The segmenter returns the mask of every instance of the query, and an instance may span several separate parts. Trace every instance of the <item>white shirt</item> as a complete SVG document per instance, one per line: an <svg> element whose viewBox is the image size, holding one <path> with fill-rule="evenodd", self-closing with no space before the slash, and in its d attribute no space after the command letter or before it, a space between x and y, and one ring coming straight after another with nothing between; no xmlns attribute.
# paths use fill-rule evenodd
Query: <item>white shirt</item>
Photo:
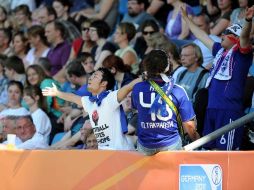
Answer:
<svg viewBox="0 0 254 190"><path fill-rule="evenodd" d="M9 108L5 109L1 112L0 113L0 119L1 117L10 116L21 116L30 115L30 113L26 108L22 107L18 108Z"/></svg>
<svg viewBox="0 0 254 190"><path fill-rule="evenodd" d="M27 65L31 65L36 63L35 48L31 48L28 52L25 58L25 62L29 64ZM47 48L47 50L46 48L40 57L47 57L48 51L49 53L50 48Z"/></svg>
<svg viewBox="0 0 254 190"><path fill-rule="evenodd" d="M37 133L35 133L33 137L30 139L16 146L19 149L25 149L29 150L36 149L46 149L48 148L48 144L45 142L44 138L41 134Z"/></svg>
<svg viewBox="0 0 254 190"><path fill-rule="evenodd" d="M47 143L48 143L49 139L49 135L51 131L52 125L51 127L51 122L49 118L45 112L39 108L36 111L31 114L33 121L34 124L36 128L36 132L41 134L44 138Z"/></svg>
<svg viewBox="0 0 254 190"><path fill-rule="evenodd" d="M84 110L88 112L91 122L92 127L97 140L99 149L120 150L134 150L134 146L128 142L126 135L123 134L122 131L120 119L120 104L117 100L117 90L109 93L107 97L104 98L99 108L96 103L90 101L88 96L81 97L82 103Z"/></svg>

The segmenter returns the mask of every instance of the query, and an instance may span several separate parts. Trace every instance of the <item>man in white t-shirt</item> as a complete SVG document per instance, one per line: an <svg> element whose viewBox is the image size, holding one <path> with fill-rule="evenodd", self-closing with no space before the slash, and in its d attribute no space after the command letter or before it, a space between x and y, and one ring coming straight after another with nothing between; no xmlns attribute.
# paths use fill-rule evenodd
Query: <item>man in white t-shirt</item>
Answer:
<svg viewBox="0 0 254 190"><path fill-rule="evenodd" d="M43 136L43 135L36 131L35 125L33 124L32 117L29 115L25 116L22 116L17 118L15 127L16 129L16 134L18 138L23 142L15 147L17 147L19 149L47 149L48 147L48 145Z"/></svg>
<svg viewBox="0 0 254 190"><path fill-rule="evenodd" d="M116 91L111 92L107 90L113 89L115 82L114 76L112 75L110 71L104 68L100 68L93 73L90 77L88 81L88 89L92 94L92 96L87 96L81 97L70 93L66 93L59 91L54 85L52 88L48 87L45 89L43 89L43 95L48 96L57 96L67 101L70 101L83 106L84 110L88 112L91 122L94 133L98 142L98 149L124 150L134 150L133 144L129 143L124 132L127 132L123 125L121 117L122 115L120 106L123 100L132 89L135 84L141 81L141 79L136 79L127 85Z"/></svg>

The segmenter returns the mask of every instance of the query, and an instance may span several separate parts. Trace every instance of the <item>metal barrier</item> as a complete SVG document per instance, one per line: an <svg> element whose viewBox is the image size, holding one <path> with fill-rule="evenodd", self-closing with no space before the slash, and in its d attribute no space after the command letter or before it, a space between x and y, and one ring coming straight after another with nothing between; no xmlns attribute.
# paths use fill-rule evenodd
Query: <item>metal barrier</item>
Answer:
<svg viewBox="0 0 254 190"><path fill-rule="evenodd" d="M238 119L231 123L226 125L219 129L197 140L183 147L184 149L188 151L193 150L200 147L205 144L228 132L231 130L235 129L253 120L254 118L254 112L252 112Z"/></svg>

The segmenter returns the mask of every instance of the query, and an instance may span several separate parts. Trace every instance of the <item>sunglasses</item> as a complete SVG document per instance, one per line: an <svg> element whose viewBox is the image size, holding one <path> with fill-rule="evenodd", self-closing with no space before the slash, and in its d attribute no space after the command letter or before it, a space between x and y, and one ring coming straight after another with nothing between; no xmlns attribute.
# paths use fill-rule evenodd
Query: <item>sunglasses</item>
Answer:
<svg viewBox="0 0 254 190"><path fill-rule="evenodd" d="M145 35L150 34L150 35L156 32L154 31L144 31L142 32L144 36Z"/></svg>
<svg viewBox="0 0 254 190"><path fill-rule="evenodd" d="M82 30L85 31L89 30L89 27L83 27Z"/></svg>

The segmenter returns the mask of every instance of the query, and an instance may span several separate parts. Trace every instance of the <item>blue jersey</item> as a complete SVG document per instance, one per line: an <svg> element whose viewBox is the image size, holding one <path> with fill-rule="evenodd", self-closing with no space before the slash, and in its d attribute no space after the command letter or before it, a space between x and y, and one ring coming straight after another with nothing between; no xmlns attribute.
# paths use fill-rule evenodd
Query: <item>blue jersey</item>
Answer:
<svg viewBox="0 0 254 190"><path fill-rule="evenodd" d="M154 89L148 82L144 81L135 85L133 89L132 96L132 100L133 108L138 109L138 131L137 129L138 140L141 145L148 148L159 148L163 147L168 146L175 143L179 138L177 119L175 113L170 109L168 105L166 107L168 114L166 117L161 117L160 113L154 114L155 113L150 114L149 112L152 104L156 97L157 93ZM191 102L190 102L184 89L178 85L174 85L170 97L178 109L181 116L183 122L188 121L194 118L195 116ZM158 85L163 86L163 83L157 83Z"/></svg>
<svg viewBox="0 0 254 190"><path fill-rule="evenodd" d="M252 62L253 56L251 50L249 53L245 54L241 53L239 49L239 47L237 50L233 52L233 59L232 78L229 80L218 80L214 78L212 80L209 87L209 93L208 108L225 109L238 110L242 110L243 108L243 96L246 78L248 73L249 68ZM215 56L218 51L222 48L220 43L215 43L213 47L213 55ZM221 61L223 60L222 58Z"/></svg>

